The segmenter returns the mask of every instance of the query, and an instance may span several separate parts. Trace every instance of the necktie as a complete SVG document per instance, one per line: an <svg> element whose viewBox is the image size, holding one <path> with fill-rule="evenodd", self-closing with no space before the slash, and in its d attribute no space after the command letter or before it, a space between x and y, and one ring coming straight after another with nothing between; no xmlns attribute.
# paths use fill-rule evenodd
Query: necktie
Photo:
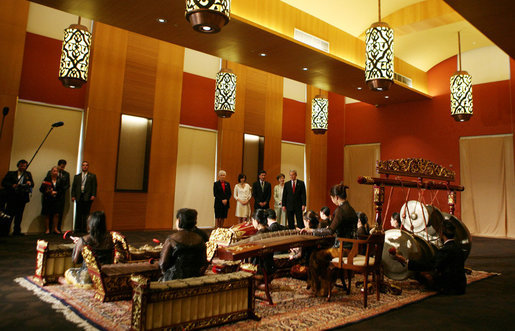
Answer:
<svg viewBox="0 0 515 331"><path fill-rule="evenodd" d="M265 182L261 181L261 186L263 192L264 190L264 183Z"/></svg>
<svg viewBox="0 0 515 331"><path fill-rule="evenodd" d="M295 192L295 181L292 181L292 188L294 194Z"/></svg>
<svg viewBox="0 0 515 331"><path fill-rule="evenodd" d="M222 188L224 193L225 193L225 182L220 183L222 184Z"/></svg>

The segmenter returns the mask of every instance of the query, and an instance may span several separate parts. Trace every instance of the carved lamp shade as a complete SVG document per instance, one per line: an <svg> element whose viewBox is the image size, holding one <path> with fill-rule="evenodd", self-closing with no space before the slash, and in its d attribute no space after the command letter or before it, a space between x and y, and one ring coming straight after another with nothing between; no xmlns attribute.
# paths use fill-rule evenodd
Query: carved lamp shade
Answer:
<svg viewBox="0 0 515 331"><path fill-rule="evenodd" d="M457 71L450 79L450 86L451 92L450 96L451 100L451 116L457 121L468 121L473 114L472 82L471 74L470 76L467 71Z"/></svg>
<svg viewBox="0 0 515 331"><path fill-rule="evenodd" d="M227 118L231 116L235 111L236 83L237 78L235 74L229 69L224 68L217 73L216 78L215 101L214 109L217 115L222 118Z"/></svg>
<svg viewBox="0 0 515 331"><path fill-rule="evenodd" d="M321 96L322 95L318 95L312 99L311 127L313 133L318 134L323 134L327 131L328 127L328 99Z"/></svg>
<svg viewBox="0 0 515 331"><path fill-rule="evenodd" d="M186 12L185 16L192 26L194 30L204 33L216 33L220 31L222 27L226 25L229 21L230 15L230 8L231 0L186 0Z"/></svg>
<svg viewBox="0 0 515 331"><path fill-rule="evenodd" d="M59 69L59 79L65 87L72 88L80 88L86 81L87 83L91 40L91 34L86 27L80 24L80 18L79 20L79 24L72 24L65 30Z"/></svg>
<svg viewBox="0 0 515 331"><path fill-rule="evenodd" d="M389 89L394 79L394 33L387 23L379 22L375 22L366 32L366 57L365 76L366 82L369 88L374 91L385 91Z"/></svg>

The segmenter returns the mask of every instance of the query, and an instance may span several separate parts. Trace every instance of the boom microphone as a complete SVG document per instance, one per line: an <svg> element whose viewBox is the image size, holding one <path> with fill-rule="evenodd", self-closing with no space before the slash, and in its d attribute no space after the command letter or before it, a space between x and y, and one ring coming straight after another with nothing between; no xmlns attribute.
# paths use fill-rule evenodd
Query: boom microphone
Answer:
<svg viewBox="0 0 515 331"><path fill-rule="evenodd" d="M64 124L65 123L61 121L59 122L54 123L51 125L53 128L63 126Z"/></svg>

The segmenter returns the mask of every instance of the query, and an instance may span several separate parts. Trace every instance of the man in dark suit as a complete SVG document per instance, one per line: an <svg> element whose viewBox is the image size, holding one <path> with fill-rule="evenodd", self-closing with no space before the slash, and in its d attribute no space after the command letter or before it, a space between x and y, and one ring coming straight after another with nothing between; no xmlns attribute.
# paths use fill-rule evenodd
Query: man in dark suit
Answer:
<svg viewBox="0 0 515 331"><path fill-rule="evenodd" d="M75 175L72 186L71 199L76 202L76 216L74 228L74 231L80 233L87 233L87 220L90 212L91 206L97 195L97 179L95 174L89 172L89 163L83 160L81 168L82 170L79 174Z"/></svg>
<svg viewBox="0 0 515 331"><path fill-rule="evenodd" d="M274 209L268 209L267 212L267 214L268 228L270 232L280 231L285 229L282 225L277 222L277 218L276 213Z"/></svg>
<svg viewBox="0 0 515 331"><path fill-rule="evenodd" d="M24 234L21 231L21 224L26 203L30 200L30 194L34 186L34 182L30 172L26 171L28 164L27 160L21 159L17 164L18 170L14 171L8 171L2 181L2 185L7 192L7 202L6 213L11 216L12 216L11 221L14 220L13 236L20 236ZM10 220L6 231L10 230Z"/></svg>
<svg viewBox="0 0 515 331"><path fill-rule="evenodd" d="M65 168L67 164L67 161L63 159L60 159L57 164L58 170L58 180L62 183L62 187L63 193L60 199L59 204L57 209L58 213L58 224L57 229L61 232L62 221L67 192L70 186L70 176L69 172L65 171ZM51 175L51 170L49 170L45 179L46 182Z"/></svg>
<svg viewBox="0 0 515 331"><path fill-rule="evenodd" d="M306 206L306 190L305 185L303 181L297 179L297 170L290 170L289 174L290 176L290 181L286 182L284 186L283 193L282 202L283 210L287 212L288 227L291 229L295 229L295 218L296 220L298 228L304 228L303 217L303 212Z"/></svg>
<svg viewBox="0 0 515 331"><path fill-rule="evenodd" d="M252 194L254 198L254 209L269 209L269 203L271 196L271 184L265 180L267 174L265 170L260 170L258 174L258 180L252 186Z"/></svg>
<svg viewBox="0 0 515 331"><path fill-rule="evenodd" d="M429 288L437 291L443 294L464 294L466 287L466 280L464 264L466 259L462 250L454 240L455 234L455 227L450 221L444 221L443 226L443 232L440 239L445 243L435 254L434 259L431 263L423 263L413 260L408 259L395 252L390 252L394 258L404 265L408 262L408 269L419 272L418 280L425 284Z"/></svg>

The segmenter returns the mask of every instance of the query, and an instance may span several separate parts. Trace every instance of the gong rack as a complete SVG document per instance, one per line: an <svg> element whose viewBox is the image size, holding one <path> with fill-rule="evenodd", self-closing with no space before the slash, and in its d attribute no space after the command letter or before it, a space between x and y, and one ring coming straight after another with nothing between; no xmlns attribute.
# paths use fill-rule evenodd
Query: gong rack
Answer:
<svg viewBox="0 0 515 331"><path fill-rule="evenodd" d="M457 191L464 191L464 187L460 185L450 184L455 178L454 171L427 160L419 158L409 158L405 159L401 159L378 161L376 167L378 173L386 176L382 177L359 176L357 182L360 184L373 185L375 212L376 230L382 230L382 210L384 202L385 186L398 187L415 188L429 190L447 190L448 194L448 198L449 214L454 215ZM417 177L417 180L394 179L389 178L390 175L413 177Z"/></svg>

